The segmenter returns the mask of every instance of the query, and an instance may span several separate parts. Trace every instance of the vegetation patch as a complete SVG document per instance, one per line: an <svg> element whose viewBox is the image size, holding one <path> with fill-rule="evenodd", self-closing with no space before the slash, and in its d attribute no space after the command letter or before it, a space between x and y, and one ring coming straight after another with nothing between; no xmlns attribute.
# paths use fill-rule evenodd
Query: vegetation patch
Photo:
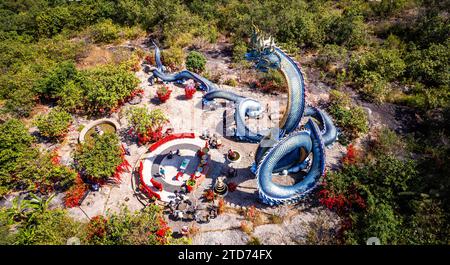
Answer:
<svg viewBox="0 0 450 265"><path fill-rule="evenodd" d="M348 96L342 92L333 89L330 93L330 105L328 108L329 113L333 116L337 126L342 130L343 134L340 136L339 141L343 143L347 143L348 141L356 138L359 136L368 132L368 124L367 115L365 111L360 107L353 104Z"/></svg>
<svg viewBox="0 0 450 265"><path fill-rule="evenodd" d="M186 59L186 68L197 73L200 73L204 71L205 70L206 60L205 56L202 54L196 51L191 51L188 55Z"/></svg>
<svg viewBox="0 0 450 265"><path fill-rule="evenodd" d="M96 135L92 144L85 143L81 144L74 155L74 159L76 160L76 166L83 176L90 178L95 181L104 181L113 176L117 168L122 162L122 151L119 145L119 141L118 136L114 133L105 133L102 135Z"/></svg>
<svg viewBox="0 0 450 265"><path fill-rule="evenodd" d="M56 108L51 110L48 114L44 115L39 115L35 121L35 124L39 130L40 134L45 137L52 139L60 139L66 135L67 131L72 119L71 115L67 112L60 109Z"/></svg>
<svg viewBox="0 0 450 265"><path fill-rule="evenodd" d="M127 112L127 116L131 126L129 134L135 134L138 138L139 144L144 144L151 141L156 141L162 137L162 129L163 125L169 121L167 117L164 112L160 109L155 109L150 111L145 107L132 107Z"/></svg>

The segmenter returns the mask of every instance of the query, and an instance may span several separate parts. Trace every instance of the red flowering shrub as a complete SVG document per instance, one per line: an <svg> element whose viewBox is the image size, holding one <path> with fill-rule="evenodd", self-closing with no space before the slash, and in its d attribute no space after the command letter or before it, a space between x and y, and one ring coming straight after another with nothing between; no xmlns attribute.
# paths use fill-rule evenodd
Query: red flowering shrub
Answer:
<svg viewBox="0 0 450 265"><path fill-rule="evenodd" d="M52 155L51 162L53 165L57 165L60 164L60 155L59 157L56 153L53 157Z"/></svg>
<svg viewBox="0 0 450 265"><path fill-rule="evenodd" d="M358 191L355 185L352 185L348 188L347 188L342 192L337 191L336 187L331 186L324 180L321 185L323 189L318 192L319 202L328 208L337 210L338 212L342 212L346 211L355 207L362 209L366 208L366 204L360 193Z"/></svg>
<svg viewBox="0 0 450 265"><path fill-rule="evenodd" d="M250 81L250 86L251 86L260 90L267 93L271 92L276 91L282 92L287 90L287 83L283 75L277 70L270 69L267 73L263 73L260 79L256 80Z"/></svg>
<svg viewBox="0 0 450 265"><path fill-rule="evenodd" d="M163 217L159 217L158 224L158 229L155 234L156 234L157 238L155 239L161 244L167 244L168 242L169 237L170 237L172 232L166 221L165 221Z"/></svg>
<svg viewBox="0 0 450 265"><path fill-rule="evenodd" d="M141 145L151 142L155 142L161 139L163 135L162 131L162 127L160 127L153 130L154 129L149 128L146 134L141 134L139 133L137 134L138 138L138 144Z"/></svg>
<svg viewBox="0 0 450 265"><path fill-rule="evenodd" d="M129 172L131 168L131 166L127 160L125 158L125 151L123 147L124 146L121 146L122 154L121 153L122 163L120 164L116 167L116 171L114 172L113 177L117 182L121 182L121 177L122 173L127 172Z"/></svg>
<svg viewBox="0 0 450 265"><path fill-rule="evenodd" d="M206 190L203 195L204 198L208 201L213 201L215 197L214 191L211 189L207 190Z"/></svg>
<svg viewBox="0 0 450 265"><path fill-rule="evenodd" d="M75 207L80 205L83 198L88 190L88 186L84 183L79 174L78 174L75 180L75 185L74 185L66 192L64 200L65 206L69 208Z"/></svg>
<svg viewBox="0 0 450 265"><path fill-rule="evenodd" d="M345 164L353 164L357 161L358 155L358 153L356 149L353 145L354 144L349 144L347 147L347 152L345 156L343 157L342 162Z"/></svg>
<svg viewBox="0 0 450 265"><path fill-rule="evenodd" d="M93 242L97 243L103 241L107 234L107 224L108 220L104 218L105 217L99 215L92 218L89 223L87 227L87 239L89 242Z"/></svg>
<svg viewBox="0 0 450 265"><path fill-rule="evenodd" d="M324 205L328 208L331 209L335 208L336 209L342 209L349 204L348 203L347 197L346 199L343 194L336 194L326 189L324 189L319 192L319 198L320 196L319 202Z"/></svg>
<svg viewBox="0 0 450 265"><path fill-rule="evenodd" d="M129 109L127 113L128 119L131 125L131 127L127 134L133 135L133 133L137 136L139 145L141 145L149 142L153 142L161 139L163 135L162 129L165 124L169 122L167 117L164 112L160 109L154 109L150 111L145 107L135 107Z"/></svg>
<svg viewBox="0 0 450 265"><path fill-rule="evenodd" d="M329 178L324 177L322 184L321 182L322 190L318 194L319 198L319 202L325 206L330 209L334 209L341 212L356 207L363 209L366 207L365 200L361 196L356 187L353 183L342 182L342 179L344 179L344 175L339 175L339 173L335 173ZM354 165L358 160L358 153L354 146L351 143L347 148L347 152L342 161L345 167L351 168L351 165Z"/></svg>

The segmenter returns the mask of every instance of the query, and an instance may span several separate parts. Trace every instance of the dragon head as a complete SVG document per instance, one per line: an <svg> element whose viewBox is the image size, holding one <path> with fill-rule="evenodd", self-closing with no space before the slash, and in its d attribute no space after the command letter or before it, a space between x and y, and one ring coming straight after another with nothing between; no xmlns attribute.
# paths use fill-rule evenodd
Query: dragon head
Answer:
<svg viewBox="0 0 450 265"><path fill-rule="evenodd" d="M256 26L254 26L252 35L250 48L249 52L247 52L245 56L247 60L255 62L256 68L261 71L266 72L271 68L274 69L279 69L281 60L279 56L275 53L275 46L273 38L269 37L266 39L264 35L260 32Z"/></svg>

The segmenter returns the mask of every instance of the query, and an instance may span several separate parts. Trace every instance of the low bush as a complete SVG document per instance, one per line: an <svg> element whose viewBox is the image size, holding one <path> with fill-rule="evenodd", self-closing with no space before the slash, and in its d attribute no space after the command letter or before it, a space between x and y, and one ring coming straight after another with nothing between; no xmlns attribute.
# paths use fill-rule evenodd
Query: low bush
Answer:
<svg viewBox="0 0 450 265"><path fill-rule="evenodd" d="M326 44L325 46L320 49L319 49L317 58L315 60L315 64L323 70L326 71L336 73L337 68L338 64L342 64L346 58L347 51L344 47L333 44Z"/></svg>
<svg viewBox="0 0 450 265"><path fill-rule="evenodd" d="M267 93L276 92L286 92L287 90L287 82L284 76L279 70L273 69L269 69L268 72L259 74L260 79L253 84L255 86L258 88L262 91Z"/></svg>
<svg viewBox="0 0 450 265"><path fill-rule="evenodd" d="M236 87L238 85L238 81L237 83L236 79L232 78L228 79L224 82L224 84L229 86Z"/></svg>
<svg viewBox="0 0 450 265"><path fill-rule="evenodd" d="M390 92L390 85L379 73L375 72L370 72L364 71L361 76L362 77L357 78L356 82L358 87L358 91L362 94L365 99L378 103L381 103L385 101Z"/></svg>
<svg viewBox="0 0 450 265"><path fill-rule="evenodd" d="M235 63L239 63L245 61L245 55L247 51L247 46L245 42L241 40L234 40L233 44L232 55L232 61Z"/></svg>
<svg viewBox="0 0 450 265"><path fill-rule="evenodd" d="M117 168L122 162L122 151L119 145L119 137L114 133L110 133L106 132L102 135L96 135L95 134L93 144L83 143L79 146L74 155L74 159L76 162L76 167L83 176L90 178L95 181L103 181L114 176Z"/></svg>
<svg viewBox="0 0 450 265"><path fill-rule="evenodd" d="M168 49L165 49L161 52L163 64L169 67L173 70L181 69L183 65L185 57L185 54L182 48L177 46L173 46Z"/></svg>
<svg viewBox="0 0 450 265"><path fill-rule="evenodd" d="M55 97L61 93L61 88L63 88L68 81L74 79L78 73L73 62L69 61L65 61L57 65L42 79L40 81L35 88L36 92L37 92L44 96L51 97Z"/></svg>
<svg viewBox="0 0 450 265"><path fill-rule="evenodd" d="M381 48L374 51L367 51L361 54L354 54L350 61L349 68L351 72L355 79L357 79L363 76L368 72L376 72L381 77L388 81L392 81L402 76L406 68L406 64L402 59L401 55L399 51L395 49L387 49Z"/></svg>
<svg viewBox="0 0 450 265"><path fill-rule="evenodd" d="M446 45L438 44L432 44L429 48L421 50L414 48L407 54L405 60L407 63L406 71L405 75L414 81L417 81L433 87L446 86L450 86L450 74L448 70L448 63L450 59L450 41L448 41Z"/></svg>
<svg viewBox="0 0 450 265"><path fill-rule="evenodd" d="M186 59L186 68L191 71L198 73L200 73L204 71L205 70L206 62L206 57L202 54L196 51L190 51Z"/></svg>
<svg viewBox="0 0 450 265"><path fill-rule="evenodd" d="M11 119L0 125L0 192L0 197L11 191L18 190L40 191L42 193L47 193L56 190L64 190L70 187L75 179L76 173L68 167L60 164L54 153L46 152L40 153L39 150L32 145L34 140L23 123L15 119Z"/></svg>
<svg viewBox="0 0 450 265"><path fill-rule="evenodd" d="M368 132L368 119L367 114L364 109L352 103L349 97L342 92L333 89L330 93L330 105L328 108L329 113L333 116L337 126L343 131L343 135L340 137L340 141L345 142L356 138L360 135Z"/></svg>
<svg viewBox="0 0 450 265"><path fill-rule="evenodd" d="M67 133L68 127L71 123L72 119L71 115L67 112L58 108L53 108L49 113L44 115L40 115L36 118L35 123L39 131L42 136L47 137L53 140L61 138Z"/></svg>
<svg viewBox="0 0 450 265"><path fill-rule="evenodd" d="M79 112L91 114L107 113L114 110L128 99L136 89L139 82L136 76L122 65L121 66L113 65L106 65L96 68L80 71L76 79L66 83L58 95L58 104L67 110L73 112Z"/></svg>
<svg viewBox="0 0 450 265"><path fill-rule="evenodd" d="M137 135L140 144L144 144L151 141L155 141L159 139L162 135L162 129L163 125L169 121L167 117L164 112L160 109L155 109L150 111L145 107L134 107L128 110L127 115L128 120L131 125L131 129L130 133L134 133Z"/></svg>
<svg viewBox="0 0 450 265"><path fill-rule="evenodd" d="M110 43L118 39L119 38L120 28L113 23L111 19L107 19L105 20L100 22L90 27L90 34L92 38L95 43Z"/></svg>

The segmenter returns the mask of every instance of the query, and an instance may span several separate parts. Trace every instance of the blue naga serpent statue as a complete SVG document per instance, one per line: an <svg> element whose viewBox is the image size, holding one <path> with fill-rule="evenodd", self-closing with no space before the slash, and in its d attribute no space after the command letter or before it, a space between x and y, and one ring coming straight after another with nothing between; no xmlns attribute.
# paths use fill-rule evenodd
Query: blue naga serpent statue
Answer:
<svg viewBox="0 0 450 265"><path fill-rule="evenodd" d="M303 75L299 66L288 54L276 46L271 38L265 39L261 33L255 28L252 37L250 50L246 55L246 59L254 62L257 69L264 72L270 69L278 69L284 74L288 85L288 99L287 106L276 133L253 132L245 123L245 117L256 117L264 111L261 104L256 100L240 96L232 92L220 90L216 84L197 74L187 70L172 74L165 73L165 69L161 61L159 48L155 45L155 56L157 68L153 70L153 78L150 79L152 83L155 77L165 82L181 82L191 78L200 84L200 89L204 91L203 103L208 104L217 98L233 101L236 109L235 114L236 129L234 135L236 140L260 143L256 151L255 160L252 171L256 174L259 196L263 203L271 205L288 204L297 202L315 187L320 177L325 173L325 146L331 145L337 138L337 130L328 114L317 108L305 105L305 87ZM298 172L304 170L304 178L298 183L288 186L278 184L272 181L273 173L281 173ZM309 117L304 126L299 126L301 120L303 116Z"/></svg>

